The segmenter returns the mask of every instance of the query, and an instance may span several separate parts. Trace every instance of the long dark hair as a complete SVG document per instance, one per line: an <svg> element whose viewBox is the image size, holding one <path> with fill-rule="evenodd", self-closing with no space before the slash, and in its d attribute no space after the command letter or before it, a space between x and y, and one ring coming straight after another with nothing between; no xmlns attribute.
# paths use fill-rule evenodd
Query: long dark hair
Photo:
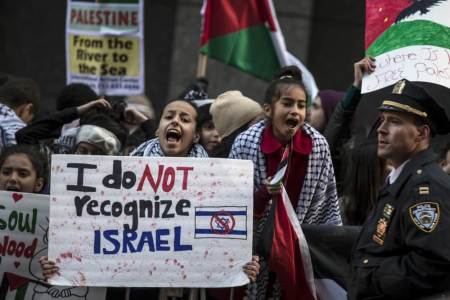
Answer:
<svg viewBox="0 0 450 300"><path fill-rule="evenodd" d="M45 156L35 147L31 145L24 145L21 144L9 146L5 148L1 151L0 158L0 169L2 168L4 163L11 155L20 154L27 156L36 172L36 178L43 178L43 186L45 186L48 181L49 171L49 167L48 162Z"/></svg>
<svg viewBox="0 0 450 300"><path fill-rule="evenodd" d="M358 143L351 151L347 152L348 156L345 158L347 169L344 179L344 216L347 221L347 225L362 225L366 220L376 204L379 190L383 179L384 170L386 166L386 161L377 156L377 144L376 140L369 140Z"/></svg>

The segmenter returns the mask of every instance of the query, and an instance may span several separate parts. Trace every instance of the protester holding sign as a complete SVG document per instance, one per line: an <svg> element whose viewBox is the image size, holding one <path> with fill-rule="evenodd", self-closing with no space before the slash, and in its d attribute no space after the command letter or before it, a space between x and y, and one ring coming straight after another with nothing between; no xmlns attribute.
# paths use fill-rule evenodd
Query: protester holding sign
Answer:
<svg viewBox="0 0 450 300"><path fill-rule="evenodd" d="M204 148L198 144L199 138L199 134L197 128L197 120L198 114L196 106L191 102L184 100L176 100L167 104L163 111L156 134L157 138L149 140L138 147L130 154L133 156L154 156L199 157L208 157Z"/></svg>
<svg viewBox="0 0 450 300"><path fill-rule="evenodd" d="M347 175L343 172L348 168L344 160L345 154L348 153L346 146L349 141L352 137L355 113L361 99L361 87L363 76L372 73L376 68L374 59L370 57L364 57L364 58L354 63L354 81L347 91L344 98L338 103L331 117L323 134L327 141L330 149L334 167L338 191L341 193L344 189L343 182ZM365 135L361 138L366 139Z"/></svg>
<svg viewBox="0 0 450 300"><path fill-rule="evenodd" d="M47 182L48 178L48 166L45 157L38 151L29 146L21 145L16 145L4 148L0 156L0 190L18 192L11 194L15 202L23 200L24 195L20 193L40 193ZM3 278L3 282L0 291L0 296L4 299L22 299L26 295L30 296L34 299L39 299L43 296L67 299L71 296L80 297L85 297L88 292L87 288L65 287L54 287L43 282L44 278L31 267L31 261L38 258L47 248L42 248L42 242L37 243L38 239L35 235L33 244L24 248L23 255L30 259L29 275L32 280L10 273L4 273ZM18 227L22 232L24 228L37 235L36 225L43 226L35 221L38 219L37 213L43 213L34 208L32 220L27 214L24 224L20 219L27 213L22 210L11 213L8 224L11 230L11 218L14 213L20 214ZM8 247L6 243L2 245L9 255L13 241L17 247L13 254L18 258L19 249L21 243L11 240ZM5 230L6 223L0 223L0 228ZM33 283L35 286L29 287L29 283ZM45 243L47 238L45 233Z"/></svg>
<svg viewBox="0 0 450 300"><path fill-rule="evenodd" d="M296 260L300 257L296 251L299 249L295 238L290 252L281 246L277 238L293 237L291 223L285 223L284 227L274 225L272 217L277 217L276 214L267 215L273 199L278 198L281 190L279 185L275 186L268 185L268 181L276 172L284 153L288 152L286 161L287 169L284 184L300 223L323 224L341 224L333 168L328 147L324 137L309 125L305 123L306 109L308 95L303 84L300 70L296 67L286 67L276 74L266 91L263 108L267 118L251 127L236 138L229 158L248 159L254 162L255 186L254 203L256 220L254 245L259 249L262 242L270 249L261 265L262 269L254 288L249 291L249 299L263 299L283 295L287 300L300 296L307 296L308 292L302 268L302 263ZM265 226L275 226L268 230L264 230ZM315 294L312 290L308 295ZM269 234L263 236L263 231Z"/></svg>
<svg viewBox="0 0 450 300"><path fill-rule="evenodd" d="M197 112L194 105L187 101L179 100L168 104L164 110L158 129L158 138L149 141L137 148L136 152L142 155L159 157L164 156L182 156L207 157L206 153L203 148L195 143L198 139L197 124ZM255 280L259 270L258 257L254 257L252 261L243 266L243 270L251 280ZM59 269L54 262L50 261L44 257L41 262L45 278L51 278ZM141 290L133 289L132 294L141 293L147 296L151 295L155 297L155 290L146 288ZM165 294L169 291L163 288L160 293ZM183 295L183 291L181 290L173 295ZM133 223L130 228L137 227L137 223ZM176 211L181 212L177 205ZM165 190L165 183L162 183ZM167 201L163 199L162 203ZM160 214L156 210L155 213ZM166 214L166 209L163 213ZM161 207L161 214L163 212Z"/></svg>

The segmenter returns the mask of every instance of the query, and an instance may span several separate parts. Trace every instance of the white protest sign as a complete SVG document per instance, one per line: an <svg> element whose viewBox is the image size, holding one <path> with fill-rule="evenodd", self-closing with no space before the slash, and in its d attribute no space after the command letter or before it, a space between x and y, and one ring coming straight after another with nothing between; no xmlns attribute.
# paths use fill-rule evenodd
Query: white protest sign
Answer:
<svg viewBox="0 0 450 300"><path fill-rule="evenodd" d="M143 26L144 22L143 11L143 1L141 0L106 3L67 0L66 37L66 61L67 83L83 83L89 86L100 95L131 95L144 93L144 39Z"/></svg>
<svg viewBox="0 0 450 300"><path fill-rule="evenodd" d="M39 258L47 255L47 241L49 206L49 196L47 195L0 191L0 279L2 283L0 287L0 295L6 300L41 300L52 299L69 300L73 299L94 300L104 299L106 295L106 288L72 287L54 287L45 282L39 262Z"/></svg>
<svg viewBox="0 0 450 300"><path fill-rule="evenodd" d="M25 193L0 191L0 260L1 271L6 272L33 279L38 279L41 270L38 261L38 257L34 259L38 252L47 247L44 240L48 224L49 203L49 199L48 195L42 195Z"/></svg>
<svg viewBox="0 0 450 300"><path fill-rule="evenodd" d="M251 260L253 207L253 167L250 161L218 159L127 157L99 156L53 155L51 171L51 194L49 244L49 258L57 262L61 275L51 280L51 284L91 286L192 287L216 287L239 286L249 282L242 270L243 265Z"/></svg>
<svg viewBox="0 0 450 300"><path fill-rule="evenodd" d="M376 68L373 73L364 77L362 84L362 93L368 93L394 84L403 78L413 81L426 82L450 88L450 44L448 38L450 23L449 15L450 9L450 1L446 0L436 1L425 9L415 10L414 5L422 6L423 2L412 4L412 0L394 4L394 1L383 1L386 3L378 3L374 1L368 1L366 8L366 35L370 41L366 50L368 55L376 56Z"/></svg>
<svg viewBox="0 0 450 300"><path fill-rule="evenodd" d="M366 93L374 91L396 83L398 81L405 78L411 81L418 81L434 83L450 88L450 49L432 46L425 46L421 45L405 47L384 53L375 57L376 70L370 74L366 74L363 79L362 88L362 93Z"/></svg>

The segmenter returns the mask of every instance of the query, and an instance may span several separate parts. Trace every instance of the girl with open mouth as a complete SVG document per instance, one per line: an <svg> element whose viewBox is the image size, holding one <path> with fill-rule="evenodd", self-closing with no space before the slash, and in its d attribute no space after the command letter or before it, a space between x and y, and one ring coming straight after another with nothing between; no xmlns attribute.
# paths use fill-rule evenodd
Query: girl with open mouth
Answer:
<svg viewBox="0 0 450 300"><path fill-rule="evenodd" d="M249 299L265 299L281 296L287 299L294 299L308 288L305 281L300 280L298 269L303 265L295 259L299 257L296 249L287 249L283 243L292 237L292 225L267 221L277 219L275 203L281 199L282 186L284 186L299 223L341 225L334 173L327 142L321 134L305 122L308 95L302 80L301 72L295 65L282 69L276 74L266 90L263 107L266 119L257 123L239 135L235 140L229 158L253 160L255 185L254 200L254 247L261 257L261 271L255 284L247 290ZM274 176L287 162L287 168L282 179L275 184L269 183Z"/></svg>
<svg viewBox="0 0 450 300"><path fill-rule="evenodd" d="M197 118L198 114L196 106L188 100L176 100L168 103L164 109L162 114L156 134L157 138L149 140L136 148L131 154L133 156L146 156L161 157L165 156L174 157L208 157L207 153L203 147L198 143L199 139L199 134L197 128Z"/></svg>

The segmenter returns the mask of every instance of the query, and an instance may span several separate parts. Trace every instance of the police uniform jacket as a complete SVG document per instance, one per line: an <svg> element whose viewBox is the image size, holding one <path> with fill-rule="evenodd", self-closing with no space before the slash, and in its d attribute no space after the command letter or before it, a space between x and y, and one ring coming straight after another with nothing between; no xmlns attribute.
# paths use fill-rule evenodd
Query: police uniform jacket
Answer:
<svg viewBox="0 0 450 300"><path fill-rule="evenodd" d="M429 149L418 154L408 162L395 182L381 189L377 205L372 214L364 225L352 251L350 279L348 286L348 299L415 299L427 295L431 295L450 288L450 176L444 173L435 161L433 152Z"/></svg>

